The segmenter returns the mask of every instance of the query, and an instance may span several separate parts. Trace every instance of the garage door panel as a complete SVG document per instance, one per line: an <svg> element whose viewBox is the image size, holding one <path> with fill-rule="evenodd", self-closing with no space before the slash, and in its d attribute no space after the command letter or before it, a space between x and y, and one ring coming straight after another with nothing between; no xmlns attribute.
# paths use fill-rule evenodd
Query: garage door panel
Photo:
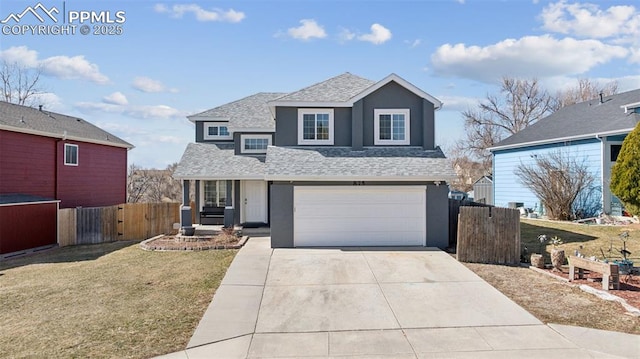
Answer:
<svg viewBox="0 0 640 359"><path fill-rule="evenodd" d="M395 211L387 211L389 206L362 205L358 206L353 204L348 206L341 206L335 205L330 207L296 206L295 213L298 219L303 219L308 218L313 220L321 218L338 218L348 217L352 219L361 218L367 218L378 217L386 220L395 220L409 218L423 218L422 213L413 210L398 206L394 206ZM387 213L380 213L384 211Z"/></svg>
<svg viewBox="0 0 640 359"><path fill-rule="evenodd" d="M401 245L407 245L406 243L413 241L415 237L415 233L397 233L390 235L378 232L354 232L349 236L340 237L321 233L323 232L311 232L313 233L304 234L304 243L299 244L298 246L378 246ZM409 244L412 245L423 245L421 244Z"/></svg>
<svg viewBox="0 0 640 359"><path fill-rule="evenodd" d="M339 186L334 187L324 186L305 187L297 186L294 190L294 246L356 246L379 245L424 245L426 234L426 186L369 186L365 187Z"/></svg>
<svg viewBox="0 0 640 359"><path fill-rule="evenodd" d="M305 229L298 230L300 233L317 231L325 233L328 231L343 231L356 233L367 232L384 232L388 233L392 231L406 231L421 232L425 224L420 218L406 218L394 220L394 223L389 223L387 220L374 222L369 221L364 225L360 224L358 220L342 220L338 218L325 217L306 220L296 220L297 227Z"/></svg>

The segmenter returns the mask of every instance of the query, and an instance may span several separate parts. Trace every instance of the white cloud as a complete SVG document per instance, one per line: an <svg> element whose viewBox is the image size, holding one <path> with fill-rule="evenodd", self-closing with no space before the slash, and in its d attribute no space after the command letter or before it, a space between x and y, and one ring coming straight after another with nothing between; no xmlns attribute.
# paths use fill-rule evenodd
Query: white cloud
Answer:
<svg viewBox="0 0 640 359"><path fill-rule="evenodd" d="M62 79L87 80L99 84L105 84L109 83L109 78L100 72L98 66L86 60L83 55L71 57L65 56L54 56L45 59L39 62L45 74L53 76Z"/></svg>
<svg viewBox="0 0 640 359"><path fill-rule="evenodd" d="M640 14L634 6L627 5L621 6L612 6L602 11L598 5L587 3L575 3L569 4L565 1L561 1L556 3L551 3L544 8L540 16L543 23L543 29L559 33L582 37L603 39L607 38L625 36L636 36L640 35Z"/></svg>
<svg viewBox="0 0 640 359"><path fill-rule="evenodd" d="M88 61L81 55L72 57L66 56L54 56L39 60L37 51L31 50L25 46L14 46L0 52L0 58L8 62L17 63L28 68L40 68L43 74L65 80L85 80L100 84L105 84L109 83L109 78L100 72L99 67L95 64Z"/></svg>
<svg viewBox="0 0 640 359"><path fill-rule="evenodd" d="M35 105L43 105L43 108L51 111L58 112L63 112L64 108L62 101L59 96L53 93L38 93L33 96L31 103Z"/></svg>
<svg viewBox="0 0 640 359"><path fill-rule="evenodd" d="M133 79L132 87L142 92L152 93L167 92L178 92L177 89L170 89L165 86L162 82L146 77L139 76Z"/></svg>
<svg viewBox="0 0 640 359"><path fill-rule="evenodd" d="M638 48L630 48L630 55L628 59L630 63L636 63L640 64L640 47Z"/></svg>
<svg viewBox="0 0 640 359"><path fill-rule="evenodd" d="M311 19L300 19L301 26L289 28L286 33L293 38L306 41L315 38L325 38L327 35L323 27L316 22L315 20Z"/></svg>
<svg viewBox="0 0 640 359"><path fill-rule="evenodd" d="M166 105L121 105L105 103L87 102L78 102L74 106L84 113L103 112L118 114L140 119L183 119L188 114Z"/></svg>
<svg viewBox="0 0 640 359"><path fill-rule="evenodd" d="M542 36L529 36L518 39L507 39L497 43L483 47L477 46L467 46L461 43L453 45L447 44L440 46L431 57L432 67L436 74L447 76L455 76L493 83L504 75L508 75L516 77L545 77L563 75L573 75L585 73L593 67L616 58L624 58L630 51L620 46L608 45L597 40L577 40L572 38L556 39L548 35Z"/></svg>
<svg viewBox="0 0 640 359"><path fill-rule="evenodd" d="M344 28L343 27L338 35L338 38L340 43L344 43L352 40L355 38L356 34L352 32L348 29Z"/></svg>
<svg viewBox="0 0 640 359"><path fill-rule="evenodd" d="M119 105L123 106L128 104L128 101L125 95L120 92L115 92L107 96L103 97L103 102L108 104Z"/></svg>
<svg viewBox="0 0 640 359"><path fill-rule="evenodd" d="M358 36L358 40L370 42L373 44L378 45L390 40L392 36L391 31L386 28L378 23L374 23L370 28L371 32L367 34L365 34Z"/></svg>
<svg viewBox="0 0 640 359"><path fill-rule="evenodd" d="M33 68L37 67L39 63L38 58L38 54L36 50L31 50L26 46L14 46L4 50L0 51L0 58L8 63L15 63L29 68Z"/></svg>
<svg viewBox="0 0 640 359"><path fill-rule="evenodd" d="M188 13L192 13L195 17L197 21L206 22L224 22L237 23L241 21L245 18L245 13L231 9L227 10L217 9L206 10L196 4L176 4L169 8L169 7L163 4L156 4L153 9L159 13L166 13L177 18L181 18Z"/></svg>
<svg viewBox="0 0 640 359"><path fill-rule="evenodd" d="M404 43L408 45L410 48L414 48L420 45L421 43L421 39L416 39L412 41L410 40L405 40Z"/></svg>
<svg viewBox="0 0 640 359"><path fill-rule="evenodd" d="M477 106L481 99L471 97L457 96L452 96L443 95L436 97L443 102L442 111L454 111L459 112L464 111Z"/></svg>

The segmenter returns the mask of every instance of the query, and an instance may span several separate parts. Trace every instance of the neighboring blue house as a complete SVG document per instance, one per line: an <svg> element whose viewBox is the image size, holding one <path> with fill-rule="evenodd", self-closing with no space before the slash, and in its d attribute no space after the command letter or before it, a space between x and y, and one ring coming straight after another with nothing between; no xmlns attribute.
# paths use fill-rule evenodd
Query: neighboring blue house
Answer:
<svg viewBox="0 0 640 359"><path fill-rule="evenodd" d="M579 200L574 205L574 209L586 215L594 215L601 213L621 215L621 203L609 190L611 169L615 162L623 141L627 134L634 129L640 119L640 89L600 98L565 107L532 125L500 142L490 149L493 154L494 205L507 207L511 203L523 203L525 207L541 210L540 200L520 182L514 171L519 164L534 164L536 156L543 156L551 152L560 150L565 155L572 156L580 161L584 160L595 179L593 186L580 196Z"/></svg>
<svg viewBox="0 0 640 359"><path fill-rule="evenodd" d="M346 73L289 94L261 93L188 117L196 125L196 143L189 144L173 176L183 180L186 205L190 181L195 181L197 217L197 223L223 223L227 225L270 225L272 247L396 245L414 245L444 247L448 245L448 182L456 176L439 147L435 146L435 111L442 106L440 101L393 73L377 82Z"/></svg>

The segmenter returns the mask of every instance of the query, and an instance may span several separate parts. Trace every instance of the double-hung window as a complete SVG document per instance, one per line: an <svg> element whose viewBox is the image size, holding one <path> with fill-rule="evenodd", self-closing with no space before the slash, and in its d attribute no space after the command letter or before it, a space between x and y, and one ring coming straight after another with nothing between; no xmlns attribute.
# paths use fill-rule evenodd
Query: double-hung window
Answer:
<svg viewBox="0 0 640 359"><path fill-rule="evenodd" d="M228 123L224 122L205 122L204 125L204 136L203 136L205 140L220 140L233 139L228 129Z"/></svg>
<svg viewBox="0 0 640 359"><path fill-rule="evenodd" d="M410 145L410 109L374 109L374 145Z"/></svg>
<svg viewBox="0 0 640 359"><path fill-rule="evenodd" d="M75 166L79 165L78 164L78 149L79 149L78 145L72 144L64 144L64 165Z"/></svg>
<svg viewBox="0 0 640 359"><path fill-rule="evenodd" d="M298 109L298 144L333 145L334 143L334 113L333 109Z"/></svg>
<svg viewBox="0 0 640 359"><path fill-rule="evenodd" d="M226 181L222 180L216 181L206 180L208 181L204 181L204 189L203 193L204 197L204 206L209 207L225 207L226 201Z"/></svg>
<svg viewBox="0 0 640 359"><path fill-rule="evenodd" d="M268 145L271 145L271 135L241 135L241 153L266 153Z"/></svg>

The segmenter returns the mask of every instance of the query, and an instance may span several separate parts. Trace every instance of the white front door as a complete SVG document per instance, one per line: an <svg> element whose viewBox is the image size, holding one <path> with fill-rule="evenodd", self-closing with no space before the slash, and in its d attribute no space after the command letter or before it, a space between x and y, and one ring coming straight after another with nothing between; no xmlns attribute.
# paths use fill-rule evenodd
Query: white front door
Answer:
<svg viewBox="0 0 640 359"><path fill-rule="evenodd" d="M241 197L242 215L241 222L245 223L250 222L267 223L267 182L257 180L259 181L242 181L242 188Z"/></svg>

